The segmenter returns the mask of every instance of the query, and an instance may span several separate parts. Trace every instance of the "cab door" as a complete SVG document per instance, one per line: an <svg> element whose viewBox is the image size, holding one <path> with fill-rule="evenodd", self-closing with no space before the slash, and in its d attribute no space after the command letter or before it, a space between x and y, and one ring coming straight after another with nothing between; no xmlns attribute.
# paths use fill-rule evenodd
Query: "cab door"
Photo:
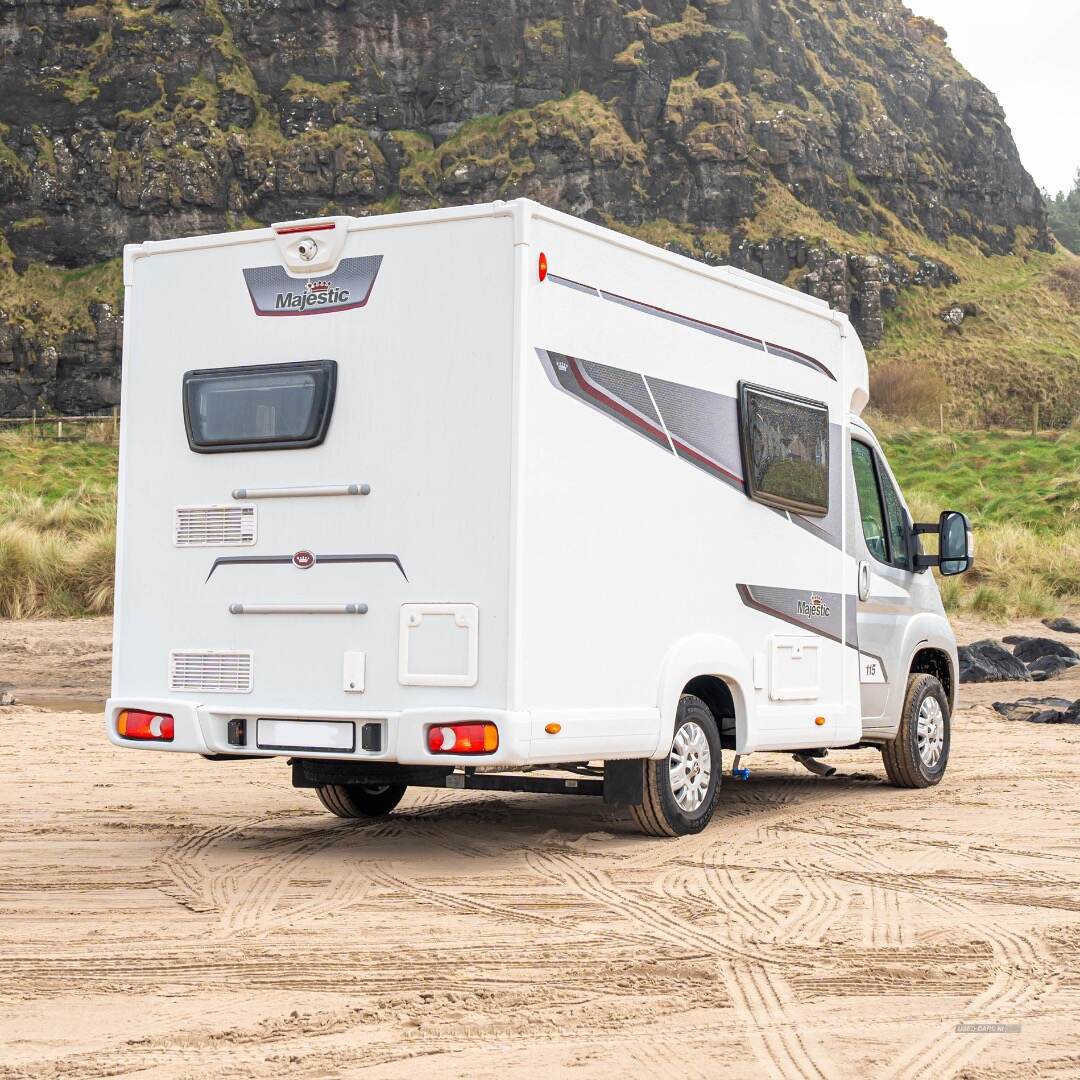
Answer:
<svg viewBox="0 0 1080 1080"><path fill-rule="evenodd" d="M907 620L913 616L914 555L911 523L879 449L866 439L855 436L850 444L858 526L852 539L858 567L856 618L859 652L861 702L864 725L873 726L885 715L894 713L902 704L907 674L903 647Z"/></svg>

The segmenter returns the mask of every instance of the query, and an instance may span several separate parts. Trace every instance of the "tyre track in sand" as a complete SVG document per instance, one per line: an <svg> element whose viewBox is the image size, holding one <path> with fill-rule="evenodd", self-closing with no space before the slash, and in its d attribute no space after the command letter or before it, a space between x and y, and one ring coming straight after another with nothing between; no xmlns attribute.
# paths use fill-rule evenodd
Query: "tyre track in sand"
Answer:
<svg viewBox="0 0 1080 1080"><path fill-rule="evenodd" d="M689 946L718 964L718 970L738 1014L752 1026L747 1038L761 1064L775 1075L791 1080L824 1080L841 1074L826 1058L821 1048L808 1045L808 1038L800 1034L790 1012L795 998L771 968L790 966L784 959L761 953L754 954L723 941L673 914L663 901L648 905L633 889L617 889L606 874L560 852L530 852L526 859L539 873L577 888L581 894L609 910L618 912L660 943L684 953Z"/></svg>
<svg viewBox="0 0 1080 1080"><path fill-rule="evenodd" d="M314 919L331 915L362 899L369 885L361 873L330 873L327 887L317 896L283 907L281 902L295 881L307 885L315 875L303 872L306 865L325 851L347 843L359 834L374 839L412 839L433 843L455 854L479 858L487 853L485 848L430 817L446 817L447 803L434 802L405 808L391 820L341 821L302 830L290 824L286 835L252 836L253 832L282 824L279 815L255 817L198 831L164 853L157 861L176 889L164 889L192 911L218 914L216 933L223 935L247 935L288 924L298 919ZM242 858L228 852L221 866L208 865L219 847L227 843L246 850ZM484 802L497 800L470 800L470 812Z"/></svg>
<svg viewBox="0 0 1080 1080"><path fill-rule="evenodd" d="M885 1074L893 1080L933 1080L941 1076L954 1075L978 1056L984 1047L982 1034L955 1032L955 1022L1017 1023L1024 1005L1034 998L1053 991L1061 983L1061 976L1038 935L1003 928L992 918L979 920L980 937L988 943L994 956L995 972L990 984L966 1006L966 1015L939 1029L899 1058ZM936 897L930 902L939 910L971 919L977 913L971 904L945 897Z"/></svg>

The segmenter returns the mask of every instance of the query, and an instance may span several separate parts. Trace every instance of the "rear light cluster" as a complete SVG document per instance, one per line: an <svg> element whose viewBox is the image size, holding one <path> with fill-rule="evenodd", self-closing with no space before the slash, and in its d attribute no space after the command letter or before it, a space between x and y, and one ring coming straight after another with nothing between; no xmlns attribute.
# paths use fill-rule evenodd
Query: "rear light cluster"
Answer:
<svg viewBox="0 0 1080 1080"><path fill-rule="evenodd" d="M128 739L170 742L174 739L174 719L172 715L133 709L120 711L117 718L117 731L120 736Z"/></svg>
<svg viewBox="0 0 1080 1080"><path fill-rule="evenodd" d="M428 728L427 737L428 749L434 753L469 754L485 754L495 752L499 746L498 730L495 724L488 722L469 722L448 725L432 726Z"/></svg>

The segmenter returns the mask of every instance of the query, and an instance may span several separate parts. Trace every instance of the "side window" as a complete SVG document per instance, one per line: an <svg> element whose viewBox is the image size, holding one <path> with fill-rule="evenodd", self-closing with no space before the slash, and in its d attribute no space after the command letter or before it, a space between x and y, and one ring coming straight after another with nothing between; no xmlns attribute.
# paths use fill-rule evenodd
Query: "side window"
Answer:
<svg viewBox="0 0 1080 1080"><path fill-rule="evenodd" d="M826 404L747 384L740 384L740 416L743 455L748 495L756 501L805 514L820 516L827 514L829 501L829 416Z"/></svg>
<svg viewBox="0 0 1080 1080"><path fill-rule="evenodd" d="M879 493L876 470L871 449L864 443L853 441L851 445L852 462L857 493L863 534L868 548L873 556L884 563L889 561L883 510Z"/></svg>
<svg viewBox="0 0 1080 1080"><path fill-rule="evenodd" d="M884 499L888 532L891 563L903 569L911 569L911 563L907 540L908 530L905 512L896 489L888 475L879 462L878 466L879 480Z"/></svg>

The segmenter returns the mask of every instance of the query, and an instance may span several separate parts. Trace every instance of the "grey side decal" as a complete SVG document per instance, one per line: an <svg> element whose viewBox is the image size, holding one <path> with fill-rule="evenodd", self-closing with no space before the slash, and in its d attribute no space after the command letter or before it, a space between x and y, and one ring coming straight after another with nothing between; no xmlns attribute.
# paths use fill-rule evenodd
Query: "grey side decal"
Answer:
<svg viewBox="0 0 1080 1080"><path fill-rule="evenodd" d="M547 279L557 284L597 297L599 294L596 288L592 286L582 284L567 278L562 277L548 272Z"/></svg>
<svg viewBox="0 0 1080 1080"><path fill-rule="evenodd" d="M621 369L584 361L559 352L537 349L537 353L549 379L555 386L624 426L629 428L670 453L671 448L648 394L643 376Z"/></svg>
<svg viewBox="0 0 1080 1080"><path fill-rule="evenodd" d="M745 488L742 472L737 406L735 398L698 388L670 382L650 376L647 382L679 457L741 491Z"/></svg>
<svg viewBox="0 0 1080 1080"><path fill-rule="evenodd" d="M789 589L770 586L754 586L738 583L737 589L744 604L796 626L838 642L841 642L842 609L843 597L837 593ZM848 628L853 626L855 610L853 597L848 597L850 604L848 612ZM857 647L857 640L849 640L847 644Z"/></svg>
<svg viewBox="0 0 1080 1080"><path fill-rule="evenodd" d="M400 559L396 554L332 554L314 556L314 561L307 567L330 563L391 563L397 566L403 577L408 580ZM249 556L232 556L216 558L205 580L209 580L219 566L226 565L247 565L292 564L296 555L251 555Z"/></svg>
<svg viewBox="0 0 1080 1080"><path fill-rule="evenodd" d="M856 599L854 595L843 595L829 592L811 591L739 583L736 587L743 603L747 606L797 627L846 645L858 651L859 647L856 616ZM846 606L846 641L841 640L841 602ZM866 654L879 662L886 680L888 676L883 660L878 655Z"/></svg>
<svg viewBox="0 0 1080 1080"><path fill-rule="evenodd" d="M300 278L292 277L279 265L243 269L243 274L255 312L261 316L295 316L325 313L363 307L368 301L381 265L382 254L343 259L331 274Z"/></svg>
<svg viewBox="0 0 1080 1080"><path fill-rule="evenodd" d="M538 348L536 352L550 382L557 388L645 438L737 490L746 491L742 471L737 402L733 397ZM773 511L833 547L840 547L840 475L837 468L830 468L830 510L824 518L812 519L772 507ZM830 455L837 462L842 433L839 425L830 424Z"/></svg>

